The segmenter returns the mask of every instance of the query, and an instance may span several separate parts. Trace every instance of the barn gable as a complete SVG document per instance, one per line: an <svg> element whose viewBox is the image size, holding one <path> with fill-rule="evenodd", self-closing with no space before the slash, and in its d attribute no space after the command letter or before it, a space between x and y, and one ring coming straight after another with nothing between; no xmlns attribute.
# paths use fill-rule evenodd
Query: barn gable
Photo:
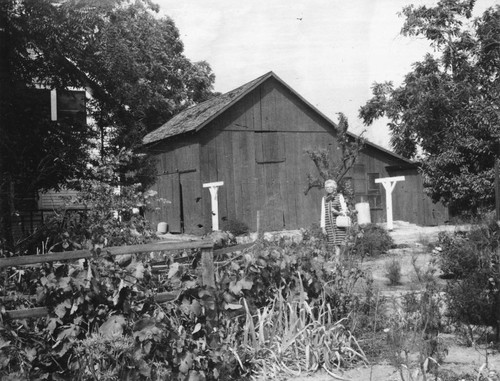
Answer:
<svg viewBox="0 0 500 381"><path fill-rule="evenodd" d="M171 202L160 206L160 212L152 216L153 222L166 221L172 232L202 233L211 229L211 207L209 191L202 184L223 181L224 185L218 190L219 216L223 226L225 221L242 221L254 231L258 225L265 230L295 229L309 226L318 220L322 190L314 189L305 196L304 191L307 185L307 175L316 171L314 164L305 153L307 149L327 148L334 159L339 156L336 138L336 125L271 72L232 91L184 111L144 138L145 145L158 159L158 179L156 188L160 195ZM382 220L384 203L382 195L369 188L375 177L388 177L387 166L407 165L411 162L377 146L368 143L351 175L357 191L357 198L361 200L365 197L376 204L373 212L376 221Z"/></svg>

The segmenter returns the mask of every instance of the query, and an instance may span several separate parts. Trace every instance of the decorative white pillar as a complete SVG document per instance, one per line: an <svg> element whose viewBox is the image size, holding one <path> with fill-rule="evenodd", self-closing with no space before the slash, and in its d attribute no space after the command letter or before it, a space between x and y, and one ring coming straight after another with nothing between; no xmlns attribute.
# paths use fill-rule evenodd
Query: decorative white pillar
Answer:
<svg viewBox="0 0 500 381"><path fill-rule="evenodd" d="M203 185L204 188L209 188L209 189L211 196L211 202L212 222L212 230L214 231L218 231L219 229L218 210L218 187L223 185L222 181L219 182L205 183Z"/></svg>
<svg viewBox="0 0 500 381"><path fill-rule="evenodd" d="M404 181L406 177L402 176L391 177L381 178L375 179L375 183L382 183L385 189L386 193L386 203L387 225L387 230L393 230L393 221L392 198L392 192L395 186L397 181Z"/></svg>

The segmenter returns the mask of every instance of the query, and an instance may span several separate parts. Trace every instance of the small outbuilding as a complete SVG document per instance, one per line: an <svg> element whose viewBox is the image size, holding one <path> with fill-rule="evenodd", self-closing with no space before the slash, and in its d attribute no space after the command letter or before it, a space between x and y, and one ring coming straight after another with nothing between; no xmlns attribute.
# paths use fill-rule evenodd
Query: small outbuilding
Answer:
<svg viewBox="0 0 500 381"><path fill-rule="evenodd" d="M309 227L319 222L322 190L314 189L305 194L309 174L315 174L317 169L305 150L327 149L334 160L340 157L336 124L291 88L272 71L231 91L182 111L160 127L145 136L143 142L146 148L157 160L157 181L153 188L164 201L150 215L151 223L166 222L171 233L204 234L212 229L211 193L203 184L223 182L217 189L218 207L218 218L222 227L227 223L244 223L254 232L258 226L265 231L289 230ZM367 141L356 163L348 175L352 182L356 202L369 202L371 222L385 222L385 189L374 180L383 177L405 175L405 181L397 183L393 193L393 218L421 225L435 225L444 223L448 218L448 210L442 204L435 204L424 194L423 184L417 164Z"/></svg>

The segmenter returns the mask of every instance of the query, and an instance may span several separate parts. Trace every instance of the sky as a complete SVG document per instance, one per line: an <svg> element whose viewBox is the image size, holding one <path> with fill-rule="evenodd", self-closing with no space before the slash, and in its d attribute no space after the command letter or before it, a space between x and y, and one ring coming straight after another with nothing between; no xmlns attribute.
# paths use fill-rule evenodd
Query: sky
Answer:
<svg viewBox="0 0 500 381"><path fill-rule="evenodd" d="M426 52L433 52L426 40L419 38L407 38L399 34L405 19L397 15L405 5L434 5L438 1L430 0L242 0L156 0L163 14L172 18L179 30L185 49L184 54L192 61L206 60L216 76L214 90L223 93L229 91L270 71L276 74L297 92L332 120L337 121L339 112L343 112L349 119L349 131L359 134L365 131L364 135L369 141L390 149L388 129L384 120L379 121L370 126L364 126L358 115L359 108L371 98L371 88L374 82L392 81L396 86L401 84L405 74L411 71L412 64L422 59ZM500 0L477 0L474 13L478 17L487 7L498 4Z"/></svg>

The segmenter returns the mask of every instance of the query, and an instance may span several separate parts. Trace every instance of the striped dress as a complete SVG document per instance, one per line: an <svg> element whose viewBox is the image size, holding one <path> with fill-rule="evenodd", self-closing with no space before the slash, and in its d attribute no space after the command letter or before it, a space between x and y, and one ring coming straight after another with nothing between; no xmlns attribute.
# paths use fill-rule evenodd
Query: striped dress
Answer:
<svg viewBox="0 0 500 381"><path fill-rule="evenodd" d="M333 197L327 197L325 200L325 228L327 235L328 243L332 245L336 245L340 246L345 245L347 230L346 228L341 228L336 226L336 219L337 215L332 211L332 207L338 211L342 210L341 209L340 197L337 192Z"/></svg>

